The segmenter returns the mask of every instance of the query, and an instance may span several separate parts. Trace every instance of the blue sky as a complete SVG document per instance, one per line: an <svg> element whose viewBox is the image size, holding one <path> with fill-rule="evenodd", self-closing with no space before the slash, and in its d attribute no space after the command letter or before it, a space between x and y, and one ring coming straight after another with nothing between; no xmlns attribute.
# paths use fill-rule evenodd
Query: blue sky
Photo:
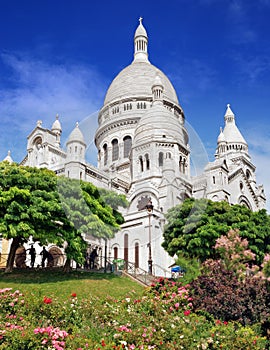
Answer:
<svg viewBox="0 0 270 350"><path fill-rule="evenodd" d="M26 154L27 137L39 119L43 120L43 126L50 128L58 112L63 129L62 145L77 122L87 121L85 131L89 132L87 139L89 146L88 158L95 159L94 149L91 145L96 125L97 111L102 105L106 90L116 74L133 60L133 35L141 15L149 37L149 60L168 75L176 90L187 121L198 135L212 161L219 129L224 123L224 115L227 103L231 104L238 126L249 145L249 150L257 169L257 181L264 184L268 198L270 199L270 183L268 174L270 162L270 21L270 0L173 0L166 2L158 0L153 1L65 0L0 0L0 114L1 120L0 159L4 158L10 149L14 160L20 162Z"/></svg>

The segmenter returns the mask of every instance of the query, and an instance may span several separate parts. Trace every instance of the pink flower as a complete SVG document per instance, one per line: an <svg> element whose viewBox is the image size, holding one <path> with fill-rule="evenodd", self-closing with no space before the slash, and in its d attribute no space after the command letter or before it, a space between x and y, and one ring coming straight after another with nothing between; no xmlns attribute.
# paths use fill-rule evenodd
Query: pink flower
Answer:
<svg viewBox="0 0 270 350"><path fill-rule="evenodd" d="M175 306L175 308L179 308L180 304L178 303L176 303Z"/></svg>
<svg viewBox="0 0 270 350"><path fill-rule="evenodd" d="M185 310L184 313L185 316L189 316L191 312L190 310Z"/></svg>

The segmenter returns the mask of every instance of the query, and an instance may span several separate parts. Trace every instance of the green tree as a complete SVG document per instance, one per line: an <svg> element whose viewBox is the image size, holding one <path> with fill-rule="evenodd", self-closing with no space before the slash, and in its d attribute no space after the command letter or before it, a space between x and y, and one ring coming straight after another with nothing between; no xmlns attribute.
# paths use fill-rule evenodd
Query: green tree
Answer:
<svg viewBox="0 0 270 350"><path fill-rule="evenodd" d="M33 241L38 241L42 246L51 243L64 247L68 263L71 259L80 262L84 245L83 234L89 233L96 237L112 237L119 228L122 218L120 214L116 218L113 214L113 209L105 203L96 187L91 184L65 178L59 178L51 170L20 166L14 163L0 162L0 231L3 238L12 239L6 270L11 272L13 265L17 248L28 240L32 236Z"/></svg>
<svg viewBox="0 0 270 350"><path fill-rule="evenodd" d="M270 239L269 235L270 219L265 210L261 210L254 212L243 206L239 205L231 205L225 201L215 202L205 199L196 200L194 199L187 199L184 203L169 210L166 216L167 222L164 229L164 239L163 246L171 256L183 254L190 257L196 257L203 261L210 258L216 258L217 254L214 249L216 240L222 235L226 235L230 229L239 229L241 237L247 239L249 243L249 247L256 256L256 262L260 264L263 260L264 254L270 251Z"/></svg>
<svg viewBox="0 0 270 350"><path fill-rule="evenodd" d="M3 161L0 165L0 230L2 237L12 240L7 263L6 271L11 271L14 263L15 255L17 248L28 240L31 235L35 241L40 241L42 245L51 242L60 245L63 243L63 237L67 231L73 231L61 206L57 192L55 191L56 185L56 177L54 173L46 169L41 169L25 167L21 167L16 164L9 164Z"/></svg>
<svg viewBox="0 0 270 350"><path fill-rule="evenodd" d="M126 206L127 202L124 196L120 196L115 193L99 189L90 183L62 177L57 178L57 188L63 208L68 218L74 227L74 232L69 232L69 236L66 240L68 243L65 250L69 259L67 259L66 268L67 270L69 264L69 260L77 258L78 263L82 263L84 257L83 253L85 247L80 237L91 236L101 238L112 238L119 229L124 220L122 215L118 211L118 206ZM114 198L114 207L112 207L106 198Z"/></svg>

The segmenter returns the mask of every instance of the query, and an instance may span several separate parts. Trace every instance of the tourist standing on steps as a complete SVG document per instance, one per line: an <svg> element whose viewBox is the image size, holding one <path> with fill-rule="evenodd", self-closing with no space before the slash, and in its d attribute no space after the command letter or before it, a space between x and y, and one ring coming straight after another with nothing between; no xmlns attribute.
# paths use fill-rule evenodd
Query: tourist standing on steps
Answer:
<svg viewBox="0 0 270 350"><path fill-rule="evenodd" d="M30 257L31 257L31 261L30 265L32 269L33 268L35 263L36 253L36 251L33 245L33 243L30 248L26 250L29 251Z"/></svg>
<svg viewBox="0 0 270 350"><path fill-rule="evenodd" d="M97 253L97 249L95 248L90 254L90 269L94 269L95 265L95 260L98 255Z"/></svg>
<svg viewBox="0 0 270 350"><path fill-rule="evenodd" d="M47 251L45 247L43 247L43 249L40 254L41 256L42 254L42 260L41 265L43 269L45 266L45 262L47 258L47 264L49 264L51 268L52 261L53 263L53 258L52 254L51 254Z"/></svg>

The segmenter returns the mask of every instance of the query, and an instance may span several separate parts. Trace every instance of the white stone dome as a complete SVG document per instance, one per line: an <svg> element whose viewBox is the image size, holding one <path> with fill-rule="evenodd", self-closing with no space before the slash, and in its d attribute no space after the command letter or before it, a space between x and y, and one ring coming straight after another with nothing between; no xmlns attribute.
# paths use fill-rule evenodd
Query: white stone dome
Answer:
<svg viewBox="0 0 270 350"><path fill-rule="evenodd" d="M71 143L72 142L79 142L83 144L85 144L84 136L83 135L79 127L79 125L77 121L76 126L70 134L68 139L67 144Z"/></svg>
<svg viewBox="0 0 270 350"><path fill-rule="evenodd" d="M149 139L158 141L167 142L176 142L179 144L186 146L188 142L188 136L186 131L184 127L180 122L178 118L161 104L155 104L144 114L139 122L134 135L134 146L147 142Z"/></svg>
<svg viewBox="0 0 270 350"><path fill-rule="evenodd" d="M218 137L217 141L218 145L220 143L226 142L225 136L223 132L222 128L220 128L220 133Z"/></svg>
<svg viewBox="0 0 270 350"><path fill-rule="evenodd" d="M237 144L237 143L246 145L247 147L247 143L235 123L235 116L230 107L230 103L229 105L228 103L226 112L224 117L225 119L225 126L223 131L224 137L227 143Z"/></svg>
<svg viewBox="0 0 270 350"><path fill-rule="evenodd" d="M124 98L132 97L137 98L141 97L146 98L152 98L152 91L151 89L154 81L157 74L160 76L164 86L164 93L163 91L164 99L176 104L180 103L178 101L177 95L173 86L169 80L163 72L149 62L135 61L134 62L122 70L115 78L112 82L108 90L104 101L104 105L108 104L116 100L120 100Z"/></svg>
<svg viewBox="0 0 270 350"><path fill-rule="evenodd" d="M60 132L60 134L62 130L61 123L60 124L58 113L56 116L56 120L53 122L51 130L53 131L51 132Z"/></svg>
<svg viewBox="0 0 270 350"><path fill-rule="evenodd" d="M140 19L140 23L135 32L134 38L138 37L139 36L143 36L147 38L148 37L147 34L146 30L142 24L141 21L141 17Z"/></svg>

